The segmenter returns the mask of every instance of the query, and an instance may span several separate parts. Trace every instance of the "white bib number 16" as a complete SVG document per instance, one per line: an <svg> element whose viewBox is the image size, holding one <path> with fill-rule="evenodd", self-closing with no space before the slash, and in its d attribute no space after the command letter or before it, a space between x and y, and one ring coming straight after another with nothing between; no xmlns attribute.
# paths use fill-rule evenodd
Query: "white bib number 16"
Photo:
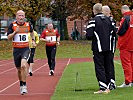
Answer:
<svg viewBox="0 0 133 100"><path fill-rule="evenodd" d="M16 42L27 42L28 40L28 34L16 34L14 37L13 41Z"/></svg>

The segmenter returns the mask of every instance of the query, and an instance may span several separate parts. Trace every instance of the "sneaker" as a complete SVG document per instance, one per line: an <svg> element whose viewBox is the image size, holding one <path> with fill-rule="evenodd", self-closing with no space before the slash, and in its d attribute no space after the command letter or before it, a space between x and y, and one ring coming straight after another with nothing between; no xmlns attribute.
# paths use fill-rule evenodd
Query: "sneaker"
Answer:
<svg viewBox="0 0 133 100"><path fill-rule="evenodd" d="M108 89L104 90L100 90L96 92L93 93L95 94L106 94L110 93L110 90Z"/></svg>
<svg viewBox="0 0 133 100"><path fill-rule="evenodd" d="M49 76L54 76L54 72L55 71L51 70L50 69Z"/></svg>
<svg viewBox="0 0 133 100"><path fill-rule="evenodd" d="M129 87L133 86L132 85L132 83L129 83L128 85L124 83L121 85L116 87L120 88Z"/></svg>
<svg viewBox="0 0 133 100"><path fill-rule="evenodd" d="M27 88L27 86L20 86L20 91L21 95L27 94L28 93Z"/></svg>
<svg viewBox="0 0 133 100"><path fill-rule="evenodd" d="M131 84L132 88L133 86L133 81Z"/></svg>
<svg viewBox="0 0 133 100"><path fill-rule="evenodd" d="M33 75L32 72L29 72L29 75L32 76Z"/></svg>
<svg viewBox="0 0 133 100"><path fill-rule="evenodd" d="M20 94L22 94L22 90L23 86L20 86Z"/></svg>
<svg viewBox="0 0 133 100"><path fill-rule="evenodd" d="M108 90L112 90L116 89L116 85L112 83L110 83L108 88L110 89Z"/></svg>

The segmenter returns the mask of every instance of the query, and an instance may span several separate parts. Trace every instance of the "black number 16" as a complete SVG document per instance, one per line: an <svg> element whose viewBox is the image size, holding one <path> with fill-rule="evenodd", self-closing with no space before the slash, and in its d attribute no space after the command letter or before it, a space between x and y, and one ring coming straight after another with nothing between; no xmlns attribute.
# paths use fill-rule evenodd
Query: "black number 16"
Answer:
<svg viewBox="0 0 133 100"><path fill-rule="evenodd" d="M26 41L26 35L19 35L20 39L20 41Z"/></svg>

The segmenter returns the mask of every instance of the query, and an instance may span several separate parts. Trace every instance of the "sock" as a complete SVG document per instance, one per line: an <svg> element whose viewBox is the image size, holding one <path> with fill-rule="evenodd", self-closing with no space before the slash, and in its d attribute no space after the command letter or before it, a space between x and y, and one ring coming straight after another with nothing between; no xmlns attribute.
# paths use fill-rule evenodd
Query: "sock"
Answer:
<svg viewBox="0 0 133 100"><path fill-rule="evenodd" d="M20 81L20 86L23 86L23 81Z"/></svg>
<svg viewBox="0 0 133 100"><path fill-rule="evenodd" d="M26 86L26 82L23 82L23 85Z"/></svg>

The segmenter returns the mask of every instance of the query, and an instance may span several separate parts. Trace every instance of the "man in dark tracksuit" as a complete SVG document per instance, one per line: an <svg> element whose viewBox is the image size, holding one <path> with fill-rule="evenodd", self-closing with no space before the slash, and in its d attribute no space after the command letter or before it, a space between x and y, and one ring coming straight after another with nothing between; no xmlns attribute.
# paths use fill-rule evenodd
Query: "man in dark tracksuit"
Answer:
<svg viewBox="0 0 133 100"><path fill-rule="evenodd" d="M100 90L96 92L94 92L94 94L105 93L109 93L111 89L115 89L115 81L110 81L115 79L113 79L114 75L114 62L113 62L115 46L114 40L115 35L112 34L115 34L115 29L109 17L106 17L106 16L102 14L102 4L98 3L93 6L93 10L95 17L89 21L89 23L86 30L87 33L86 34L87 39L92 39L92 49L94 57L93 57L95 65L95 70L97 79L99 83Z"/></svg>
<svg viewBox="0 0 133 100"><path fill-rule="evenodd" d="M111 11L109 7L110 6L104 5L106 6L102 6L102 11L105 16L109 17L110 21L111 21L113 26L115 29L114 31L117 31L116 26L116 22L111 15ZM107 87L111 90L116 88L115 81L115 75L114 64L111 69L110 78L108 78L108 79L110 83L107 85L110 87ZM113 53L115 51L116 43L116 34L115 33L117 32L114 32L111 37L112 37L111 41L112 40L111 42L114 42L110 44L113 44L110 46L114 48L112 48L113 50L112 49Z"/></svg>

